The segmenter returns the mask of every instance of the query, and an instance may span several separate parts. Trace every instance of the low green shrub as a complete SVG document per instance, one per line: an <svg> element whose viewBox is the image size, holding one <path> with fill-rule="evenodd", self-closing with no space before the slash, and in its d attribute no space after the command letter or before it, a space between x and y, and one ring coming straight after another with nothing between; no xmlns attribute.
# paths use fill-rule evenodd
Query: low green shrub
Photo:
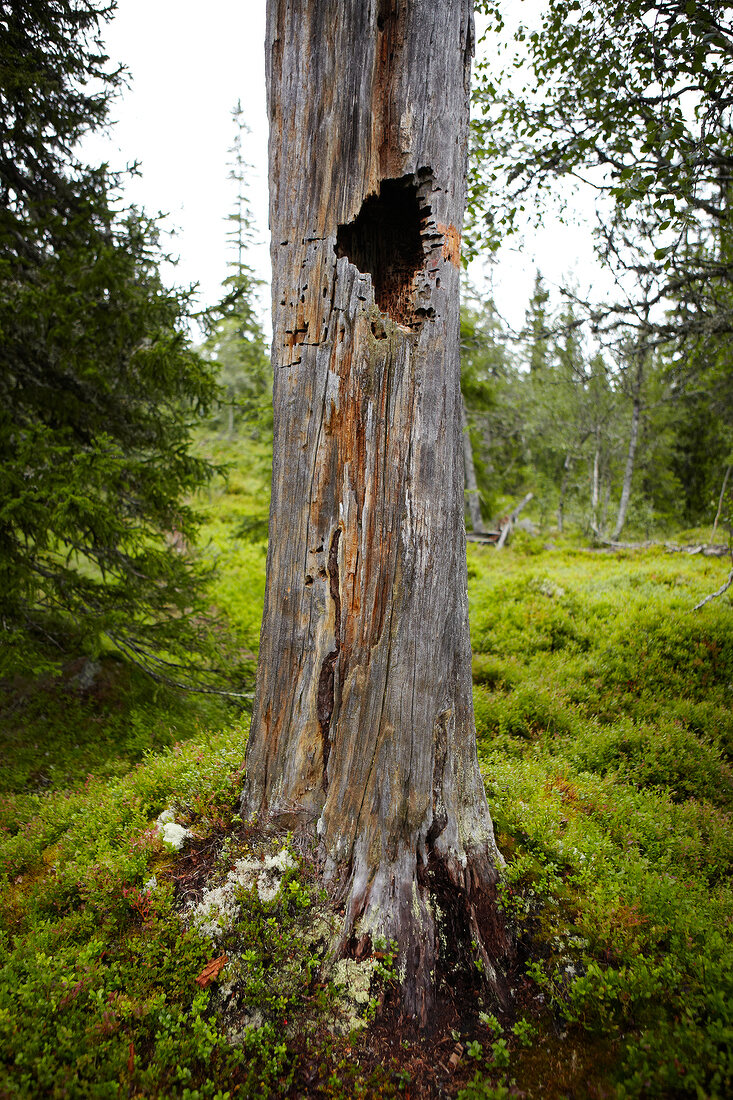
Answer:
<svg viewBox="0 0 733 1100"><path fill-rule="evenodd" d="M733 777L729 765L733 671L729 604L722 600L693 615L691 606L717 585L710 562L659 553L607 555L555 554L528 560L480 552L487 567L470 582L475 642L491 656L479 658L474 692L480 760L499 843L508 861L501 886L503 904L530 959L528 974L555 1018L563 1021L572 1049L583 1049L585 1064L592 1068L594 1044L599 1052L593 1090L623 1098L686 1096L723 1098L733 1093L733 887ZM544 1054L527 1059L516 1051L517 1088L523 1088L522 1072L535 1074ZM500 675L482 675L483 666L499 668L510 658L518 669L510 691ZM504 1085L496 1073L482 1070L467 1096ZM582 619L563 627L564 616Z"/></svg>
<svg viewBox="0 0 733 1100"><path fill-rule="evenodd" d="M524 549L469 548L478 755L499 843L507 861L498 890L527 970L516 986L522 1007L517 1019L481 1014L466 1044L471 1063L457 1096L498 1099L543 1088L543 1095L607 1095L625 1100L682 1096L721 1099L733 1094L733 828L730 603L721 599L692 615L692 604L719 585L719 563L656 551L595 554L572 548L545 552L534 542ZM243 840L237 813L247 724L225 724L220 704L175 700L102 654L104 691L85 695L39 651L32 679L0 668L6 719L0 800L0 1093L8 1098L142 1096L187 1100L286 1095L308 1040L311 1086L317 1096L394 1096L410 1084L403 1063L361 1071L358 1038L334 1038L336 992L319 974L324 940L311 936L321 903L310 868L294 855L275 896L264 899L253 888L238 887L236 919L215 942L182 913L171 885L192 864L164 849L153 823L169 805L194 832L201 860L225 877ZM267 497L263 471L234 469L228 490L214 487L208 506L209 555L224 564L217 598L232 617L243 660L254 666L264 571L264 547L242 532L260 532ZM229 960L214 983L203 990L194 979L221 953ZM388 949L380 965L388 981L400 964ZM233 1036L235 1014L247 1023Z"/></svg>

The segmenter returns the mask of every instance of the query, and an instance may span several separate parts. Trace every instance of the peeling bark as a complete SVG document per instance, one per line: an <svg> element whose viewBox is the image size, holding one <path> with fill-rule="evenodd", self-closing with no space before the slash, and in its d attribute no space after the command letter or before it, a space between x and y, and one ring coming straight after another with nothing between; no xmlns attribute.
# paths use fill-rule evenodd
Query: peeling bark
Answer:
<svg viewBox="0 0 733 1100"><path fill-rule="evenodd" d="M507 939L493 900L500 863L478 765L472 702L466 578L459 352L459 273L473 23L471 0L268 0L267 56L273 280L274 460L266 593L257 684L242 805L246 819L285 819L318 832L324 880L344 914L341 951L363 953L378 935L398 942L405 1012L425 1024L447 950L480 958L490 987L499 995ZM448 944L439 930L447 920L462 943Z"/></svg>

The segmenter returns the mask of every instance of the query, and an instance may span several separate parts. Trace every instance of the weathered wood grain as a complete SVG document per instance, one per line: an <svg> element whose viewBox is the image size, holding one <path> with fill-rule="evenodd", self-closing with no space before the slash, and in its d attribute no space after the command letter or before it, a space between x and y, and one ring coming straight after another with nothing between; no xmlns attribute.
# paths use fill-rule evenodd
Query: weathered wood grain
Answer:
<svg viewBox="0 0 733 1100"><path fill-rule="evenodd" d="M487 974L494 975L505 942L491 903L499 857L478 766L472 703L466 577L459 369L459 274L473 24L471 0L268 0L267 58L270 140L275 440L266 597L243 809L247 818L286 815L311 823L319 835L325 881L345 910L342 950L365 949L377 934L399 942L406 1010L424 1020L433 997L436 964L447 949L436 932L436 893L461 910L464 937L475 940Z"/></svg>

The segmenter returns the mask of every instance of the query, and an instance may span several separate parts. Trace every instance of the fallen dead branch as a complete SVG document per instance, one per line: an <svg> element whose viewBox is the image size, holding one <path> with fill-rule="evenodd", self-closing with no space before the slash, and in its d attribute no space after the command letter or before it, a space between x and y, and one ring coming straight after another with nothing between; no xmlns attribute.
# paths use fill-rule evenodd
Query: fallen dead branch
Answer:
<svg viewBox="0 0 733 1100"><path fill-rule="evenodd" d="M501 549L504 545L520 514L525 507L533 498L534 493L530 492L524 497L512 511L508 517L501 525L501 531L499 539L497 543L497 549Z"/></svg>
<svg viewBox="0 0 733 1100"><path fill-rule="evenodd" d="M715 592L708 595L696 605L692 610L695 611L699 610L709 602L721 596L730 588L733 583L733 569L731 569L727 579L721 587Z"/></svg>
<svg viewBox="0 0 733 1100"><path fill-rule="evenodd" d="M603 546L589 547L585 549L592 552L612 552L616 550L643 550L663 546L667 553L685 553L692 556L698 554L708 557L724 557L729 555L731 551L728 544L695 544L681 545L650 540L637 542L617 541L608 539L598 538L595 540L601 542Z"/></svg>

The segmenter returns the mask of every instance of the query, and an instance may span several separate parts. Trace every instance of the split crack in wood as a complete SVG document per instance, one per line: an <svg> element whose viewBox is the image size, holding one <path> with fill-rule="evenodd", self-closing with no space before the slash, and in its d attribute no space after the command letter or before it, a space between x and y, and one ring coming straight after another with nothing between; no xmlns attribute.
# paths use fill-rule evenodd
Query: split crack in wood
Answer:
<svg viewBox="0 0 733 1100"><path fill-rule="evenodd" d="M335 667L338 660L341 647L341 605L338 560L338 550L341 530L339 526L333 533L330 545L326 572L329 583L329 589L334 608L334 647L323 660L319 677L317 693L317 715L322 738L323 770L322 785L325 792L328 787L327 767L331 744L330 739L330 728L335 702Z"/></svg>

